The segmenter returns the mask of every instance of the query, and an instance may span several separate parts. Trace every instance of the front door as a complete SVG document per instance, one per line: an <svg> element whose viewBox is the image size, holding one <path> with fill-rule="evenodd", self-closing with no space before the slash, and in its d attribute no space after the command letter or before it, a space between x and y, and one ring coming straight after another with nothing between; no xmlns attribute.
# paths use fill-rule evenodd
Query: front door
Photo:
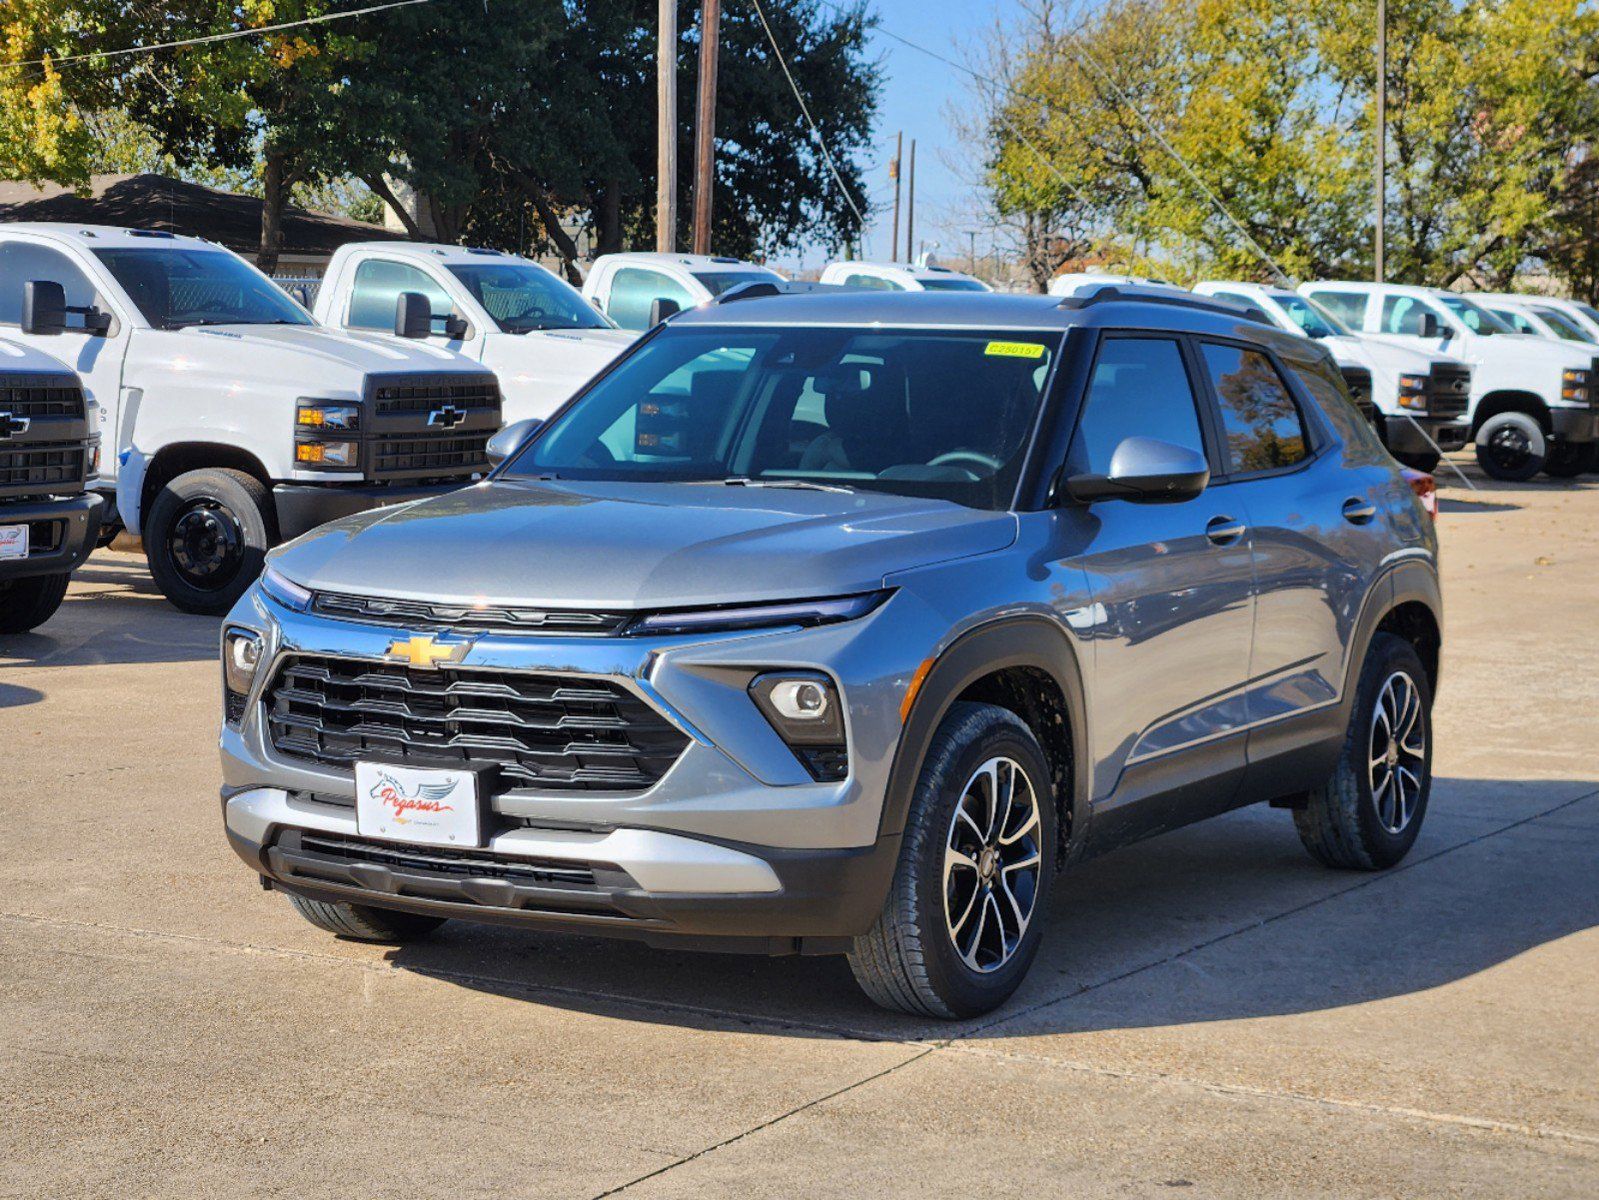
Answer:
<svg viewBox="0 0 1599 1200"><path fill-rule="evenodd" d="M1221 811L1230 805L1245 767L1245 690L1249 668L1254 607L1251 534L1237 488L1221 483L1185 503L1151 504L1112 499L1059 511L1061 562L1085 573L1093 604L1072 621L1092 649L1089 737L1093 763L1094 839L1121 842ZM1215 455L1205 432L1182 340L1142 334L1108 336L1101 344L1068 457L1067 473L1105 473L1117 446L1128 436L1150 436Z"/></svg>

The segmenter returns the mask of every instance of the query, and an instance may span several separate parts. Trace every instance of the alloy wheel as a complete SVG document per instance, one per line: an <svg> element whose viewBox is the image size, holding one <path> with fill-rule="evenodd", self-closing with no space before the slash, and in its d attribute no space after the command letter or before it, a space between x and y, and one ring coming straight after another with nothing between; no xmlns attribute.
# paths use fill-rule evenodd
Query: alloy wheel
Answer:
<svg viewBox="0 0 1599 1200"><path fill-rule="evenodd" d="M963 788L950 823L944 858L943 882L946 930L958 954L970 969L985 974L1003 967L1018 950L1033 917L1041 873L1040 820L1037 791L1024 768L1010 757L994 757L978 767Z"/></svg>
<svg viewBox="0 0 1599 1200"><path fill-rule="evenodd" d="M1409 675L1401 671L1389 676L1380 690L1372 717L1369 746L1369 783L1379 822L1388 833L1398 835L1409 825L1420 799L1426 768L1426 725L1420 692Z"/></svg>

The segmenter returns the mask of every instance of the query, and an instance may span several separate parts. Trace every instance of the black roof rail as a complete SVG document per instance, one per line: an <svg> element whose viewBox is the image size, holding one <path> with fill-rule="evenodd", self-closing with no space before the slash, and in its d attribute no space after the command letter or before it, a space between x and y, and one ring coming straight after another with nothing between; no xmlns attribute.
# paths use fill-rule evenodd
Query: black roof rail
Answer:
<svg viewBox="0 0 1599 1200"><path fill-rule="evenodd" d="M1157 291L1153 289L1107 285L1096 290L1085 296L1067 296L1056 306L1063 309L1083 309L1097 304L1116 301L1161 304L1194 309L1230 316L1242 316L1248 319L1275 327L1275 323L1264 311L1253 305L1246 305L1213 297Z"/></svg>
<svg viewBox="0 0 1599 1200"><path fill-rule="evenodd" d="M735 286L709 302L713 305L721 305L743 300L775 296L824 293L852 293L860 290L839 285L808 281L771 281L761 280Z"/></svg>

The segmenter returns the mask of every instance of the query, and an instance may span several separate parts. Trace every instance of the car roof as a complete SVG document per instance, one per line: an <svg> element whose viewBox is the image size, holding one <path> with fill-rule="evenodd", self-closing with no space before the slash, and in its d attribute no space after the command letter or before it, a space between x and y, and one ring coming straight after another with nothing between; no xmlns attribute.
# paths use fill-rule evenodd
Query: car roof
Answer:
<svg viewBox="0 0 1599 1200"><path fill-rule="evenodd" d="M0 227L0 232L38 234L61 240L96 246L174 247L179 248L221 250L225 248L205 239L157 230L144 230L105 225L61 222L5 222Z"/></svg>
<svg viewBox="0 0 1599 1200"><path fill-rule="evenodd" d="M363 241L347 243L340 248L345 252L360 251L378 252L395 257L460 264L500 261L514 261L535 266L542 265L516 254L492 249L445 244L390 241Z"/></svg>

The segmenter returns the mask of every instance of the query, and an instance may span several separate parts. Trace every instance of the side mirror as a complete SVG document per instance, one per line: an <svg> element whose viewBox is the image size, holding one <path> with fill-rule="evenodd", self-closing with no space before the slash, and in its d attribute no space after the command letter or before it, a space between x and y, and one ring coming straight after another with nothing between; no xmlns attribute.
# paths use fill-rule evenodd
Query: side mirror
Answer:
<svg viewBox="0 0 1599 1200"><path fill-rule="evenodd" d="M1160 503L1172 503L1190 500L1201 494L1209 483L1209 464L1203 454L1190 448L1149 437L1133 436L1123 440L1113 453L1108 473L1104 475L1089 474L1074 476L1067 481L1066 490L1071 499L1081 503L1112 499Z"/></svg>
<svg viewBox="0 0 1599 1200"><path fill-rule="evenodd" d="M1430 312L1424 312L1421 316L1421 326L1419 336L1429 339L1437 338L1444 335L1436 315Z"/></svg>
<svg viewBox="0 0 1599 1200"><path fill-rule="evenodd" d="M486 454L491 468L497 467L503 462L514 455L541 427L544 422L534 418L528 418L508 424L491 436L486 445Z"/></svg>
<svg viewBox="0 0 1599 1200"><path fill-rule="evenodd" d="M63 286L56 281L34 280L24 283L24 298L20 329L23 334L42 335L58 335L66 330L66 304Z"/></svg>
<svg viewBox="0 0 1599 1200"><path fill-rule="evenodd" d="M681 311L681 305L676 301L667 297L656 297L651 303L649 323L651 327L659 324Z"/></svg>
<svg viewBox="0 0 1599 1200"><path fill-rule="evenodd" d="M394 331L397 336L410 339L427 339L432 333L432 311L431 302L424 294L417 292L403 292L398 296Z"/></svg>

